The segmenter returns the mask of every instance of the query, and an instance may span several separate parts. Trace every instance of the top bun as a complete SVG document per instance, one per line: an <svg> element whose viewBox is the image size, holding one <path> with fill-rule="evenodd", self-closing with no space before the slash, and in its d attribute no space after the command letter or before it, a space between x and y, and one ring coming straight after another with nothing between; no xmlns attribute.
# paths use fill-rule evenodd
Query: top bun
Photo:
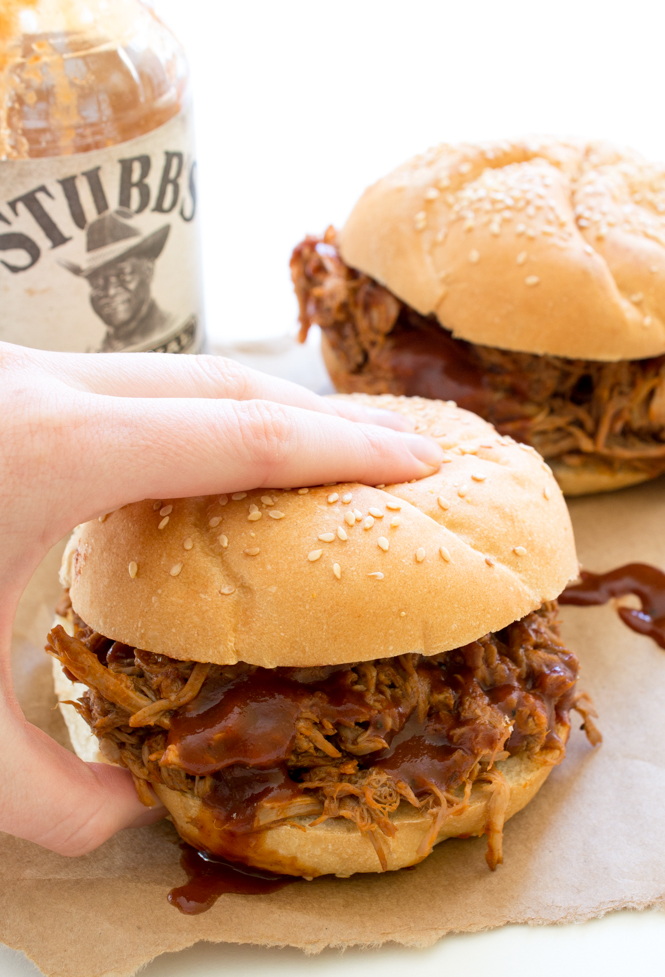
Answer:
<svg viewBox="0 0 665 977"><path fill-rule="evenodd" d="M473 414L441 401L355 394L355 402L397 410L417 420L417 431L432 435L448 453L440 472L416 482L383 487L349 484L294 490L258 490L226 496L137 502L75 529L63 562L62 584L69 586L73 607L86 623L109 638L179 659L229 664L239 660L267 667L328 665L419 652L429 655L458 647L509 624L557 596L578 570L569 516L560 491L548 467L534 450L497 434L493 427Z"/></svg>
<svg viewBox="0 0 665 977"><path fill-rule="evenodd" d="M598 143L533 139L480 145L441 146L411 160L366 190L356 205L340 235L341 254L347 264L374 278L423 315L434 314L455 336L477 344L518 351L574 358L612 361L656 356L665 353L665 166L646 162L639 154Z"/></svg>

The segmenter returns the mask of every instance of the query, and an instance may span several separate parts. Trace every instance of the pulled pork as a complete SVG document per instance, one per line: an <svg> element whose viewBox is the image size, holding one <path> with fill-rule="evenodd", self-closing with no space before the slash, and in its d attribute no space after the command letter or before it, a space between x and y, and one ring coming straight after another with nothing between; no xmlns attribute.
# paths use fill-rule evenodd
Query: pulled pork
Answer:
<svg viewBox="0 0 665 977"><path fill-rule="evenodd" d="M495 425L500 432L532 445L547 459L560 459L573 466L591 458L612 469L627 465L654 475L665 470L665 357L612 363L569 359L501 350L456 339L432 317L423 317L369 277L346 266L337 251L335 230L329 227L323 238L309 237L295 248L291 261L292 276L300 308L301 340L314 322L320 326L331 345L340 367L332 378L340 391L414 395L455 400L460 406L475 411Z"/></svg>
<svg viewBox="0 0 665 977"><path fill-rule="evenodd" d="M58 626L50 633L47 651L59 660L69 678L87 684L88 690L74 706L99 739L102 754L132 771L140 798L150 799L149 783L195 794L214 810L216 818L236 831L253 831L299 815L350 819L372 840L382 867L386 867L385 841L395 830L390 816L402 804L429 812L432 823L418 854L427 855L448 815L464 810L474 783L491 792L487 813L488 862L493 869L501 860L501 839L509 789L495 761L522 754L553 765L563 758L571 708L580 710L590 742L600 742L589 700L574 693L579 662L559 639L556 602L549 603L498 633L491 633L464 647L429 658L416 654L330 667L266 669L241 663L223 666L180 661L115 642L89 628L73 615L75 638Z"/></svg>

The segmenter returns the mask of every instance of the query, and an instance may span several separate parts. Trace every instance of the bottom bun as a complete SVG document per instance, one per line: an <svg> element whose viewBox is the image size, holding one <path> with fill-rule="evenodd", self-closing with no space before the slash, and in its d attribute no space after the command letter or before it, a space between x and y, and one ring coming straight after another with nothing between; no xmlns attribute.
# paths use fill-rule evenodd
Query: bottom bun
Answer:
<svg viewBox="0 0 665 977"><path fill-rule="evenodd" d="M238 859L253 867L279 873L309 878L329 874L344 878L356 873L374 873L382 870L378 855L368 835L361 832L353 822L339 818L312 825L313 817L296 817L243 837L242 855ZM157 783L153 789L168 811L180 836L196 848L218 854L225 850L219 830L215 825L214 811L193 793L176 791ZM387 871L419 864L429 853L419 851L432 825L431 816L403 803L391 817L395 830L394 838L383 838ZM544 751L534 757L515 756L496 763L493 768L504 776L509 791L503 820L507 820L528 804L548 777L553 765L551 755ZM75 753L88 762L108 762L99 751L97 739L81 716L67 702L81 695L86 686L73 685L63 674L60 664L54 658L53 671L55 688ZM460 810L453 809L442 823L434 844L456 837L479 836L486 833L492 790L477 782L472 788L467 806ZM568 727L560 726L556 730L563 743L567 741Z"/></svg>
<svg viewBox="0 0 665 977"><path fill-rule="evenodd" d="M628 463L612 464L604 462L596 456L576 455L574 466L561 459L547 459L562 492L567 496L577 496L617 490L651 480L661 475L659 471L649 472L646 468ZM337 391L345 394L362 392L372 394L399 393L389 378L350 374L343 365L326 336L322 333L321 348L326 368Z"/></svg>
<svg viewBox="0 0 665 977"><path fill-rule="evenodd" d="M596 458L591 457L582 459L580 464L571 465L562 460L550 459L549 464L562 491L567 496L577 496L617 490L639 484L659 476L660 472L651 474L643 468L622 464L617 467L607 464Z"/></svg>
<svg viewBox="0 0 665 977"><path fill-rule="evenodd" d="M338 818L311 825L312 818L300 817L254 833L249 844L243 846L242 860L253 867L274 872L310 878L328 874L347 878L356 873L375 873L383 870L371 839L352 822ZM383 839L388 871L419 864L430 852L430 848L422 854L419 850L431 827L431 816L403 803L390 818L395 828L395 837ZM152 785L169 812L181 837L195 847L215 852L216 846L213 818L200 799L191 794L174 791L161 785ZM504 821L513 816L529 803L548 777L553 765L547 757L538 755L534 758L514 757L496 763L494 769L503 774L510 790ZM449 838L479 836L486 833L489 800L492 795L485 785L474 784L467 806L458 813L452 812L443 823L433 844L437 844ZM558 733L565 742L567 728L559 728Z"/></svg>

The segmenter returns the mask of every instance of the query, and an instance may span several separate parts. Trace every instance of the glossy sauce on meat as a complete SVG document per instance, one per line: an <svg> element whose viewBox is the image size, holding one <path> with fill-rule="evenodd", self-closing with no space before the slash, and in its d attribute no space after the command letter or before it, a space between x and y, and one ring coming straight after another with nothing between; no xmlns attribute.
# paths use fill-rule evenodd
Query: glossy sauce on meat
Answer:
<svg viewBox="0 0 665 977"><path fill-rule="evenodd" d="M338 729L362 724L381 746L360 755L364 766L379 770L406 783L417 797L424 797L433 784L440 792L457 788L470 774L480 756L490 757L505 748L513 754L528 746L529 731L540 730L547 748L562 748L556 732L556 722L567 721L566 713L578 666L573 656L562 648L531 671L528 681L520 681L515 666L507 659L496 661L490 674L482 675L487 649L476 641L438 660L420 658L413 670L429 697L448 701L431 715L419 715L414 703L396 694L377 712L352 685L357 676L346 666L316 670L258 668L231 682L217 676L206 680L196 700L173 716L166 754L169 764L176 764L192 776L214 774L213 786L202 801L206 816L214 818L220 853L232 861L242 861L263 843L255 821L260 805L288 803L302 797L303 789L290 758L294 747L296 719L301 711ZM466 713L458 713L461 702Z"/></svg>
<svg viewBox="0 0 665 977"><path fill-rule="evenodd" d="M291 876L282 876L253 869L243 865L235 865L222 859L207 855L186 844L182 844L183 853L180 862L188 877L188 882L169 891L168 902L187 915L195 915L206 911L211 908L219 896L226 893L248 895L269 894L301 879Z"/></svg>
<svg viewBox="0 0 665 977"><path fill-rule="evenodd" d="M634 563L625 565L603 574L596 574L581 570L581 582L565 589L559 599L559 603L580 606L603 605L611 599L634 594L641 600L641 609L617 607L620 618L629 628L654 640L660 647L665 648L665 573L649 564Z"/></svg>
<svg viewBox="0 0 665 977"><path fill-rule="evenodd" d="M57 626L49 635L49 649L65 668L90 687L76 706L98 737L105 757L128 768L136 781L159 784L189 796L193 802L190 840L234 864L276 867L266 831L285 823L303 827L303 819L350 818L371 835L382 866L381 837L392 835L390 816L403 802L430 814L462 800L477 778L486 778L495 761L514 755L541 756L546 763L557 763L563 757L571 707L580 710L575 687L579 663L559 638L556 602L547 602L525 618L465 646L430 657L414 653L335 666L263 668L245 664L208 666L192 698L178 706L178 698L200 665L120 644L79 623L76 638ZM172 900L181 907L204 906L229 885L257 885L241 880L189 853L186 865L207 881L196 883L203 896L177 892ZM283 857L278 869L286 875L317 875Z"/></svg>

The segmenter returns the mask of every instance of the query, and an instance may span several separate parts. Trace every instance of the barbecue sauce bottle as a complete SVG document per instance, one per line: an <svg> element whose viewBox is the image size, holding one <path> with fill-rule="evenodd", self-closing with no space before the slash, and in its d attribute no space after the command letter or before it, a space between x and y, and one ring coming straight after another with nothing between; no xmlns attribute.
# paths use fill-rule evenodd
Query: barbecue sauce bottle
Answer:
<svg viewBox="0 0 665 977"><path fill-rule="evenodd" d="M203 344L197 218L196 174L187 67L180 45L146 5L138 0L0 0L0 340L53 350L199 352Z"/></svg>

